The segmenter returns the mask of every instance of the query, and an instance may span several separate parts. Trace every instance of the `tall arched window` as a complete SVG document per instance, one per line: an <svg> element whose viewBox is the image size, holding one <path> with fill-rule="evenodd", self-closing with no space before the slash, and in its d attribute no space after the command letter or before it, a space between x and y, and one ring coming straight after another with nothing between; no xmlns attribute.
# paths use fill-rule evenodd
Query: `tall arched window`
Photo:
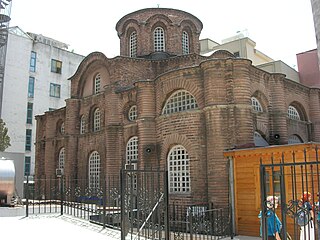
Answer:
<svg viewBox="0 0 320 240"><path fill-rule="evenodd" d="M94 112L93 117L93 131L95 132L100 131L101 120L100 117L101 117L100 110L98 107Z"/></svg>
<svg viewBox="0 0 320 240"><path fill-rule="evenodd" d="M89 187L92 188L99 188L100 186L100 174L101 170L100 161L100 156L98 152L96 151L95 151L90 155L89 160L89 170L88 174L89 178Z"/></svg>
<svg viewBox="0 0 320 240"><path fill-rule="evenodd" d="M162 111L162 114L170 114L172 113L185 111L193 109L197 109L198 107L196 100L188 91L183 90L179 90L179 91L174 92L168 99L166 102Z"/></svg>
<svg viewBox="0 0 320 240"><path fill-rule="evenodd" d="M183 31L182 38L182 54L188 54L190 53L189 44L189 36L187 32L185 31Z"/></svg>
<svg viewBox="0 0 320 240"><path fill-rule="evenodd" d="M58 165L58 169L62 170L62 174L64 170L65 158L65 148L61 148L60 152L59 153Z"/></svg>
<svg viewBox="0 0 320 240"><path fill-rule="evenodd" d="M296 108L290 105L288 109L288 118L295 120L300 120L300 116Z"/></svg>
<svg viewBox="0 0 320 240"><path fill-rule="evenodd" d="M60 132L61 134L65 134L65 127L64 122L62 122L60 128Z"/></svg>
<svg viewBox="0 0 320 240"><path fill-rule="evenodd" d="M160 51L160 52L165 51L165 39L164 32L163 28L159 27L157 27L154 31L154 50L155 52Z"/></svg>
<svg viewBox="0 0 320 240"><path fill-rule="evenodd" d="M137 109L136 105L135 105L131 106L131 107L128 112L128 117L129 121L135 121L137 118Z"/></svg>
<svg viewBox="0 0 320 240"><path fill-rule="evenodd" d="M263 109L258 99L254 97L251 97L251 103L253 111L258 112L263 112Z"/></svg>
<svg viewBox="0 0 320 240"><path fill-rule="evenodd" d="M98 73L95 78L94 81L94 94L98 94L101 90L101 77L100 73Z"/></svg>
<svg viewBox="0 0 320 240"><path fill-rule="evenodd" d="M85 116L83 115L81 116L80 125L80 134L84 134L85 132Z"/></svg>
<svg viewBox="0 0 320 240"><path fill-rule="evenodd" d="M188 193L191 191L190 174L190 163L189 156L185 148L181 145L175 145L170 151L167 158L168 163L169 185L169 192L172 193Z"/></svg>
<svg viewBox="0 0 320 240"><path fill-rule="evenodd" d="M133 137L132 137L128 140L126 148L126 163L129 164L133 163L137 163L138 159L138 138L139 137L135 136Z"/></svg>
<svg viewBox="0 0 320 240"><path fill-rule="evenodd" d="M129 42L130 46L129 44L130 53L130 57L136 57L137 55L137 35L136 31L135 31L131 33Z"/></svg>

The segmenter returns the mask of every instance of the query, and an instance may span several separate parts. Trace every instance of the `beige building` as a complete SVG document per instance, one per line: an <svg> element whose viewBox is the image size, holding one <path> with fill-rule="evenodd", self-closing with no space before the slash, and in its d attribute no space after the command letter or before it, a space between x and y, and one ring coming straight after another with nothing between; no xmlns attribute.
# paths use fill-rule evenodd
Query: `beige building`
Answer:
<svg viewBox="0 0 320 240"><path fill-rule="evenodd" d="M314 22L316 37L318 53L318 58L319 68L320 70L320 4L319 0L311 0L312 9Z"/></svg>
<svg viewBox="0 0 320 240"><path fill-rule="evenodd" d="M200 40L201 55L210 56L214 52L218 50L226 50L232 53L236 57L243 58L251 60L253 65L261 69L270 73L282 73L286 75L286 78L300 83L298 72L280 60L276 61L265 54L256 49L256 43L251 39L241 32L236 35L226 39L222 40L222 43L220 44L210 39L204 39Z"/></svg>

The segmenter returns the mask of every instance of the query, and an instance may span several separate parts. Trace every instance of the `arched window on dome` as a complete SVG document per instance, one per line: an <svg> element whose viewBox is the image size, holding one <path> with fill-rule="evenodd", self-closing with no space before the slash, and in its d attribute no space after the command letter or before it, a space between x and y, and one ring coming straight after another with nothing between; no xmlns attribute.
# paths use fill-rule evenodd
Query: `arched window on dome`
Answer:
<svg viewBox="0 0 320 240"><path fill-rule="evenodd" d="M156 29L155 27L154 34L154 51L157 52L161 52L165 51L165 37L163 28L159 27L157 27Z"/></svg>
<svg viewBox="0 0 320 240"><path fill-rule="evenodd" d="M263 109L258 99L254 97L251 97L251 102L252 108L254 112L263 112Z"/></svg>
<svg viewBox="0 0 320 240"><path fill-rule="evenodd" d="M100 130L101 125L101 121L100 116L101 118L100 109L98 108L94 111L93 116L93 132L101 131Z"/></svg>
<svg viewBox="0 0 320 240"><path fill-rule="evenodd" d="M136 31L133 31L130 36L129 43L130 57L136 57L137 55L137 35Z"/></svg>
<svg viewBox="0 0 320 240"><path fill-rule="evenodd" d="M86 125L85 121L85 117L86 116L82 115L80 121L80 134L84 134L86 129L85 128L85 123Z"/></svg>
<svg viewBox="0 0 320 240"><path fill-rule="evenodd" d="M256 147L260 147L269 146L269 144L265 139L259 132L255 131L254 134L254 143Z"/></svg>
<svg viewBox="0 0 320 240"><path fill-rule="evenodd" d="M290 105L288 109L288 113L286 114L288 114L288 118L291 119L296 120L300 120L300 116L296 108L295 107Z"/></svg>
<svg viewBox="0 0 320 240"><path fill-rule="evenodd" d="M100 93L101 89L101 76L99 72L95 77L94 82L94 94L96 94Z"/></svg>
<svg viewBox="0 0 320 240"><path fill-rule="evenodd" d="M89 185L90 188L95 189L100 187L100 174L101 170L100 161L100 156L98 152L97 151L93 151L95 152L92 152L89 158L89 165L88 169Z"/></svg>
<svg viewBox="0 0 320 240"><path fill-rule="evenodd" d="M166 102L162 111L162 114L170 114L178 112L186 111L199 108L196 100L188 91L184 90L179 90L177 91L176 91L170 96Z"/></svg>
<svg viewBox="0 0 320 240"><path fill-rule="evenodd" d="M189 38L189 36L187 32L185 31L183 31L182 36L182 54L185 55L190 53Z"/></svg>
<svg viewBox="0 0 320 240"><path fill-rule="evenodd" d="M62 173L64 172L65 158L65 149L64 147L62 148L61 149L59 153L58 160L58 169L60 169Z"/></svg>
<svg viewBox="0 0 320 240"><path fill-rule="evenodd" d="M173 147L172 147L168 155L167 159L168 163L169 191L171 193L190 193L191 191L190 172L190 161L188 153L186 149L181 145L177 145Z"/></svg>
<svg viewBox="0 0 320 240"><path fill-rule="evenodd" d="M288 144L292 144L303 143L303 140L300 138L301 137L295 134L294 134L292 135L288 138Z"/></svg>
<svg viewBox="0 0 320 240"><path fill-rule="evenodd" d="M134 105L132 106L131 106L128 112L128 117L129 121L135 121L137 118L137 107L138 106Z"/></svg>

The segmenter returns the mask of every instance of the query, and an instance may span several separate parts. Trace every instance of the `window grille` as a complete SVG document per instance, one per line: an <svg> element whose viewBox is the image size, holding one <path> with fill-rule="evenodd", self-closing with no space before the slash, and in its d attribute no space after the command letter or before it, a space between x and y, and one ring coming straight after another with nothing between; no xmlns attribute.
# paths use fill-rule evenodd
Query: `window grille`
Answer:
<svg viewBox="0 0 320 240"><path fill-rule="evenodd" d="M100 163L100 156L98 152L96 151L95 151L90 155L89 162L89 187L94 189L100 187L100 174L101 170Z"/></svg>
<svg viewBox="0 0 320 240"><path fill-rule="evenodd" d="M136 136L132 137L131 137L128 142L126 148L126 162L127 164L136 163L138 160L138 137Z"/></svg>
<svg viewBox="0 0 320 240"><path fill-rule="evenodd" d="M98 94L101 90L101 75L99 74L97 74L95 78L94 85L94 94Z"/></svg>
<svg viewBox="0 0 320 240"><path fill-rule="evenodd" d="M177 112L187 111L193 109L197 109L198 107L196 100L190 93L184 90L181 90L174 92L169 98L165 104L164 108L163 109L162 114L171 114Z"/></svg>
<svg viewBox="0 0 320 240"><path fill-rule="evenodd" d="M190 53L189 46L189 36L187 32L185 31L183 31L182 38L182 52L185 56L185 54L189 54Z"/></svg>
<svg viewBox="0 0 320 240"><path fill-rule="evenodd" d="M63 121L61 124L60 131L60 133L63 134L65 133L65 126Z"/></svg>
<svg viewBox="0 0 320 240"><path fill-rule="evenodd" d="M95 132L100 131L100 124L101 126L100 122L101 123L100 117L101 113L100 115L100 110L98 107L94 112L93 117L94 117L93 121L94 119L93 124L94 122L93 127L93 131Z"/></svg>
<svg viewBox="0 0 320 240"><path fill-rule="evenodd" d="M84 134L85 132L85 118L83 114L80 121L80 134Z"/></svg>
<svg viewBox="0 0 320 240"><path fill-rule="evenodd" d="M302 139L297 135L291 135L288 140L288 144L290 144L303 143Z"/></svg>
<svg viewBox="0 0 320 240"><path fill-rule="evenodd" d="M253 97L251 97L251 102L253 111L258 112L263 112L263 109L260 103L257 98Z"/></svg>
<svg viewBox="0 0 320 240"><path fill-rule="evenodd" d="M137 118L137 109L136 105L133 105L129 110L128 115L128 119L131 121L135 121Z"/></svg>
<svg viewBox="0 0 320 240"><path fill-rule="evenodd" d="M164 31L161 27L157 27L154 31L154 51L156 52L160 52L165 51L165 42Z"/></svg>
<svg viewBox="0 0 320 240"><path fill-rule="evenodd" d="M129 42L130 46L129 48L130 50L130 57L136 57L137 55L137 35L136 31L135 31L131 33L130 38L130 44Z"/></svg>
<svg viewBox="0 0 320 240"><path fill-rule="evenodd" d="M62 148L59 153L58 165L58 169L62 170L62 171L64 170L65 158L65 148Z"/></svg>
<svg viewBox="0 0 320 240"><path fill-rule="evenodd" d="M290 105L288 109L288 118L295 120L300 120L300 116L296 108Z"/></svg>

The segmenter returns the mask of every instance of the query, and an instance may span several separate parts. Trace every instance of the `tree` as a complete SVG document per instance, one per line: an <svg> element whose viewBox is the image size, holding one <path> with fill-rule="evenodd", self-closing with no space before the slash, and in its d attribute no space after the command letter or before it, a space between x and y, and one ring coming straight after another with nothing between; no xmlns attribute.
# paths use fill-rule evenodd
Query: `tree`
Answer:
<svg viewBox="0 0 320 240"><path fill-rule="evenodd" d="M6 125L4 121L1 118L0 121L0 151L4 152L7 147L11 146L10 141L10 137L8 135L8 128L4 126Z"/></svg>

